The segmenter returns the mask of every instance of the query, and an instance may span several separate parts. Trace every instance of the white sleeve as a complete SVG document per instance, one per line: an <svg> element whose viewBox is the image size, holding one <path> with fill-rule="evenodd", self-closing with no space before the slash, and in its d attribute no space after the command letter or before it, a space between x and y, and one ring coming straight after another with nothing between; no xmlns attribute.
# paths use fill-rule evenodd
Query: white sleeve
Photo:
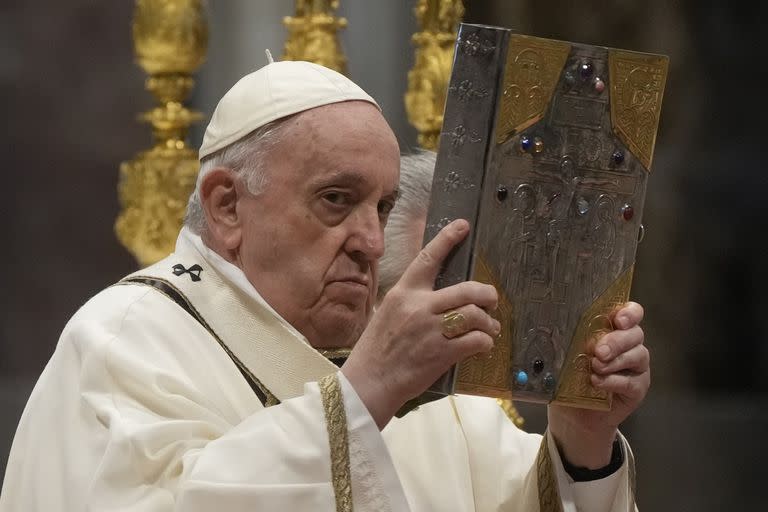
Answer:
<svg viewBox="0 0 768 512"><path fill-rule="evenodd" d="M621 436L624 452L624 463L617 471L602 479L585 482L576 482L568 475L563 466L561 458L551 433L547 432L547 440L549 444L550 454L558 482L558 487L563 504L563 512L625 512L634 511L635 507L631 489L632 483L629 468L632 463L628 444L625 439Z"/></svg>
<svg viewBox="0 0 768 512"><path fill-rule="evenodd" d="M197 456L194 466L179 492L178 509L191 512L221 509L229 511L278 510L335 510L335 505L331 477L331 455L320 393L316 382L307 385L303 396L263 410L247 419L228 433L209 443ZM337 375L341 384L348 431L352 493L354 509L362 511L406 511L408 506L389 454L376 424L346 378L339 371Z"/></svg>
<svg viewBox="0 0 768 512"><path fill-rule="evenodd" d="M103 510L176 511L336 510L331 464L331 449L321 389L316 382L306 384L303 395L263 409L227 356L210 339L195 340L196 324L163 326L163 319L153 320L142 314L140 322L124 322L118 336L96 346L80 347L85 359L80 390L80 415L96 416L101 424L92 426L77 449L92 454L93 466L87 482L87 505L94 510ZM391 505L391 511L408 510L394 467L377 426L353 389L339 371L338 382L346 420L352 466L352 496L356 511L377 510L367 505L379 501ZM169 348L169 340L184 340L185 346Z"/></svg>
<svg viewBox="0 0 768 512"><path fill-rule="evenodd" d="M111 425L112 437L101 464L103 471L94 481L98 493L106 498L122 495L128 500L139 497L148 504L156 499L173 502L173 510L188 512L220 510L229 512L263 510L336 510L331 468L332 456L321 394L317 383L308 383L304 395L256 412L232 428L221 428L224 422L207 420L206 416L216 413L190 401L187 412L172 420L153 418L151 413L138 407L120 411L120 419ZM407 504L387 450L376 425L350 385L339 373L347 419L352 475L352 495L355 510L407 510Z"/></svg>

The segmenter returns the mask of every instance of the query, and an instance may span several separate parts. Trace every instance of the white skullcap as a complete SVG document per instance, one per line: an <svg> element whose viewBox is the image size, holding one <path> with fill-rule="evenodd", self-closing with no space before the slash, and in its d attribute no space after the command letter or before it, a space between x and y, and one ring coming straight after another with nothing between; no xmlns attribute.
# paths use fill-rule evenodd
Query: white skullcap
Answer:
<svg viewBox="0 0 768 512"><path fill-rule="evenodd" d="M280 118L323 105L352 100L366 101L380 108L373 98L346 77L332 70L313 63L300 61L272 62L239 80L220 100L207 127L199 153L201 159L231 144L254 130Z"/></svg>

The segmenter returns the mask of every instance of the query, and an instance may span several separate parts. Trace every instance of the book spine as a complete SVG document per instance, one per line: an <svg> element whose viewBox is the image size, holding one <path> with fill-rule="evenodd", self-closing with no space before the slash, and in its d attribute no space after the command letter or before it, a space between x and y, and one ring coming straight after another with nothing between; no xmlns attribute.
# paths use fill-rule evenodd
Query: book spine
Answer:
<svg viewBox="0 0 768 512"><path fill-rule="evenodd" d="M445 226L455 219L467 219L471 228L468 237L447 257L435 283L435 289L443 288L468 280L471 276L473 261L473 248L477 235L477 225L486 171L486 159L492 140L495 115L509 35L509 30L479 25L461 24L458 33L452 71L448 89L442 129L432 187L431 198L424 236L424 246ZM448 394L453 392L456 371L455 366L429 390Z"/></svg>

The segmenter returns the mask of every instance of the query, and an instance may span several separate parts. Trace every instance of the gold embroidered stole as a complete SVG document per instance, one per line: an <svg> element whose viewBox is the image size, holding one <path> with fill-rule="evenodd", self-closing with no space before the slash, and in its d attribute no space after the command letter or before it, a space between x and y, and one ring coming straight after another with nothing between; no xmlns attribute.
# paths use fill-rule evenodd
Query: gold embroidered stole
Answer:
<svg viewBox="0 0 768 512"><path fill-rule="evenodd" d="M306 382L319 382L330 447L332 481L338 512L352 512L351 479L346 414L336 366L288 328L267 307L232 286L196 250L176 251L167 258L122 280L122 284L139 282L152 286L182 307L200 323L224 349L258 394L263 393L265 407L302 395Z"/></svg>

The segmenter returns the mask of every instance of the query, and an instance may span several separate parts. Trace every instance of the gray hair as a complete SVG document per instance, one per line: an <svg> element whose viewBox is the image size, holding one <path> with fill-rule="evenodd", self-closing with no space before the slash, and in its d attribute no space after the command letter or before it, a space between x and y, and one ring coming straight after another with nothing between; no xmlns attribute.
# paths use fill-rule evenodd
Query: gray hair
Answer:
<svg viewBox="0 0 768 512"><path fill-rule="evenodd" d="M204 158L201 163L195 188L188 201L184 223L193 233L202 234L207 228L207 223L200 195L200 190L203 180L208 173L214 169L223 167L231 169L241 176L251 194L257 195L263 191L267 183L268 178L264 165L265 156L268 151L273 148L280 139L280 129L287 118L282 118L258 128L242 138Z"/></svg>
<svg viewBox="0 0 768 512"><path fill-rule="evenodd" d="M428 209L436 158L436 154L431 151L422 150L415 154L402 156L399 192L399 198L390 214L385 230L385 251L379 262L379 297L383 297L396 283L416 256L413 252L413 239L422 236L421 230L415 231L425 221Z"/></svg>

